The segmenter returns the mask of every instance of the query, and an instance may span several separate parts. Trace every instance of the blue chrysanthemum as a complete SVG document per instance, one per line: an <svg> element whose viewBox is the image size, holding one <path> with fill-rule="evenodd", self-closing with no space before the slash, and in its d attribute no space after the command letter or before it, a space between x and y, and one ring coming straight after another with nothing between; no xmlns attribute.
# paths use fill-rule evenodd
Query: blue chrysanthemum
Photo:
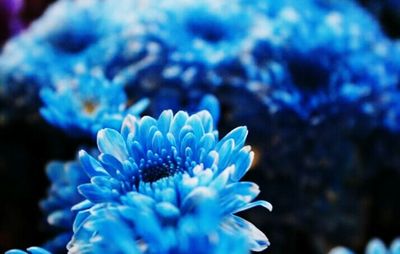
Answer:
<svg viewBox="0 0 400 254"><path fill-rule="evenodd" d="M310 118L314 111L327 103L336 102L336 92L343 83L336 82L339 68L346 63L347 55L360 52L368 52L378 40L384 39L383 35L375 21L357 6L348 1L341 1L340 3L311 1L289 1L259 4L269 19L271 26L269 35L264 37L255 48L252 55L257 68L263 68L264 63L275 61L281 64L289 80L283 84L282 88L275 86L271 87L286 94L285 99L290 107L297 105L296 111L303 117ZM346 66L349 72L358 66ZM371 27L367 32L362 28L366 26Z"/></svg>
<svg viewBox="0 0 400 254"><path fill-rule="evenodd" d="M73 69L78 65L84 63L84 60L80 58L89 52L104 40L117 35L133 21L130 17L122 17L130 12L134 3L130 1L122 1L120 5L116 6L110 1L88 0L90 1L73 1L61 0L50 6L43 16L32 24L28 30L14 39L8 42L3 52L2 62L2 70L8 78L13 76L17 79L24 79L26 71L34 69L39 70L40 66L35 66L35 61L42 61L48 64L47 69L41 69L42 73L46 72L47 76L51 77L53 71L63 71L58 68L63 67L64 71ZM43 83L38 85L46 86L50 84ZM56 57L57 61L53 59L48 57ZM15 59L16 55L21 57Z"/></svg>
<svg viewBox="0 0 400 254"><path fill-rule="evenodd" d="M261 36L264 29L263 24L264 18L261 12L256 12L255 9L244 8L240 1L207 1L203 2L193 1L181 1L177 3L173 1L163 1L155 6L150 10L140 16L149 36L154 36L167 45L168 49L171 51L170 58L174 61L198 63L208 66L212 66L225 60L245 55L256 39Z"/></svg>
<svg viewBox="0 0 400 254"><path fill-rule="evenodd" d="M144 56L126 67L116 75L115 80L126 85L128 89L140 94L150 92L154 94L157 108L165 109L174 108L180 101L180 107L186 110L185 101L199 101L203 95L212 94L219 98L217 87L222 86L242 87L247 85L254 90L258 86L269 95L264 94L265 104L273 111L279 110L282 101L288 102L287 95L281 91L274 92L273 85L280 85L286 81L283 66L273 60L266 63L261 67L257 67L251 57L254 47L271 33L270 24L260 7L236 1L228 1L213 2L183 1L180 5L172 1L164 1L160 3L151 1L147 2L150 8L145 8L138 12L138 25L143 31L136 31L132 44L137 45L139 49L146 48ZM173 94L176 100L170 100L165 94ZM158 114L157 109L153 114Z"/></svg>
<svg viewBox="0 0 400 254"><path fill-rule="evenodd" d="M400 239L395 239L388 248L385 245L381 240L377 239L374 239L370 241L366 247L365 252L365 254L399 254L400 252ZM347 248L343 247L335 247L328 253L331 254L353 254L355 253L351 250Z"/></svg>
<svg viewBox="0 0 400 254"><path fill-rule="evenodd" d="M41 113L44 118L52 124L61 128L72 135L87 134L95 136L98 130L107 127L116 129L120 129L123 119L127 114L138 115L147 107L148 99L143 99L130 106L128 104L129 102L122 87L109 81L100 75L94 75L84 74L73 78L69 78L59 81L54 89L49 88L42 90L41 97L45 106L41 109Z"/></svg>
<svg viewBox="0 0 400 254"><path fill-rule="evenodd" d="M179 213L185 214L187 205L185 201L204 188L208 188L218 198L219 216L223 217L219 223L221 229L238 230L246 236L247 247L253 250L262 250L269 245L267 238L249 222L237 217L232 214L260 205L271 210L271 205L264 201L251 202L259 193L258 187L255 183L239 181L249 169L254 155L249 146L244 146L247 131L246 127L240 127L232 131L219 141L217 132L213 127L213 119L206 110L190 116L186 113L181 111L174 115L171 111L164 111L157 120L146 116L140 119L130 116L126 118L120 132L112 129L103 129L98 134L98 146L101 153L97 160L85 152L80 152L80 157L83 168L91 178L90 183L79 186L80 192L88 199L75 208L81 210L76 219L74 229L74 238L70 244L70 248L79 243L93 240L91 234L80 234L86 223L90 223L90 213L100 206L122 205L131 198L136 202L134 197L145 197L167 214L164 215ZM168 218L159 218L160 222L152 222L153 217L146 221L138 221L132 213L127 213L128 219L137 223L158 223L162 225L168 222ZM148 236L146 232L142 232L143 241ZM151 248L157 248L149 245L151 254Z"/></svg>
<svg viewBox="0 0 400 254"><path fill-rule="evenodd" d="M0 57L0 95L18 99L8 102L11 108L33 107L38 105L37 91L43 87L51 87L54 83L54 77L62 76L68 74L76 74L83 66L91 69L96 66L88 66L89 60L97 54L97 59L110 58L110 51L104 51L104 40L110 41L112 37L118 37L132 22L134 15L130 15L135 6L135 1L120 1L120 5L115 5L113 1L90 0L86 1L74 1L62 0L52 4L42 17L36 21L23 33L7 42Z"/></svg>

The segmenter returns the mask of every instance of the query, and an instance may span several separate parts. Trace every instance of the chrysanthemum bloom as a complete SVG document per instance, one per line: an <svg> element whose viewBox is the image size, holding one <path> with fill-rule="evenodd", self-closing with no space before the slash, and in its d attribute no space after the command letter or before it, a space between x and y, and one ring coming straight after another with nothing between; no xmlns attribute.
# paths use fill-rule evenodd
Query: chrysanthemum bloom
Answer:
<svg viewBox="0 0 400 254"><path fill-rule="evenodd" d="M127 114L138 115L144 111L148 104L148 99L143 99L137 102L132 105L128 105L129 102L122 87L109 81L101 75L82 74L74 78L68 78L59 82L54 89L49 88L42 90L41 97L45 106L41 109L41 113L44 118L52 124L63 129L63 130L72 135L84 135L95 136L100 129L107 127L116 129L120 129L123 119Z"/></svg>
<svg viewBox="0 0 400 254"><path fill-rule="evenodd" d="M261 12L257 12L255 8L245 8L238 0L233 1L205 1L201 2L195 1L179 1L179 5L172 1L165 1L155 4L152 9L140 14L140 17L149 36L154 36L160 39L167 47L170 51L170 61L175 61L183 63L197 63L212 66L224 61L239 57L247 52L258 38L261 37L265 29L265 20Z"/></svg>
<svg viewBox="0 0 400 254"><path fill-rule="evenodd" d="M271 32L264 37L251 55L258 68L263 68L263 63L275 61L283 65L290 81L284 86L275 88L285 93L289 103L293 100L298 101L298 112L302 112L301 116L311 117L314 111L328 102L335 102L338 96L337 92L344 83L337 82L338 71L346 62L347 57L353 53L368 52L376 43L385 38L378 25L368 14L356 5L348 1L320 3L313 1L295 1L289 0L263 4L262 8L269 19ZM358 66L347 66L349 72ZM366 26L371 27L367 32L362 28Z"/></svg>
<svg viewBox="0 0 400 254"><path fill-rule="evenodd" d="M153 114L160 114L159 109L186 109L186 105L194 101L201 101L204 95L216 93L216 88L227 83L242 87L248 80L261 76L265 79L271 80L273 67L266 67L262 74L254 73L247 60L254 46L268 28L268 24L263 13L254 6L249 5L243 6L240 0L232 1L202 1L182 1L178 3L173 1L148 1L149 7L138 13L138 26L144 29L135 35L144 38L142 43L152 47L154 51L159 51L158 55L149 53L147 57L135 62L116 75L115 79L122 83L125 83L128 89L148 97L155 98L152 102L155 106L150 105ZM264 85L269 88L269 83ZM276 97L272 96L271 100Z"/></svg>
<svg viewBox="0 0 400 254"><path fill-rule="evenodd" d="M29 29L19 36L8 42L2 55L1 61L2 73L6 77L6 81L21 80L31 76L38 86L46 86L51 85L49 81L53 71L56 75L63 71L70 71L85 63L85 59L82 57L105 40L120 34L124 28L130 24L130 18L123 16L132 9L130 1L123 1L123 4L116 6L109 1L90 0L88 1L69 1L63 0L57 2L49 7L42 17L33 23ZM41 68L35 64L39 60L48 64L47 69L41 69L41 75L47 76L43 80L35 77L38 73L31 73L28 71L37 71ZM51 57L56 57L58 61L56 61Z"/></svg>
<svg viewBox="0 0 400 254"><path fill-rule="evenodd" d="M379 239L374 239L370 241L366 247L365 252L365 254L399 254L400 252L400 238L394 240L393 241L389 247L386 247L384 243ZM343 247L335 247L328 253L331 254L353 254L355 253L351 250L347 248Z"/></svg>
<svg viewBox="0 0 400 254"><path fill-rule="evenodd" d="M131 20L134 1L122 1L116 6L113 1L90 0L86 1L75 1L61 0L51 5L41 18L32 23L30 27L21 34L6 43L0 58L0 81L1 85L0 94L14 99L7 101L9 109L18 108L26 108L33 107L34 111L38 104L38 91L43 87L51 87L55 82L54 77L70 74L74 74L83 66L87 66L90 58L96 53L99 64L103 58L111 58L112 51L104 50L104 41L119 36L124 28L129 27ZM122 54L129 59L131 53L125 50ZM92 69L94 65L87 68ZM136 55L136 51L131 54Z"/></svg>
<svg viewBox="0 0 400 254"><path fill-rule="evenodd" d="M10 117L15 116L10 110L22 108L30 113L35 112L39 104L37 94L44 87L56 87L59 82L60 76L77 75L82 69L90 71L99 70L104 73L107 78L123 85L128 82L131 89L127 95L129 100L140 98L151 93L152 97L164 97L161 102L149 108L153 114L159 114L161 110L173 108L178 104L177 110L183 109L191 111L190 107L199 108L196 104L204 104L201 100L211 92L200 88L195 91L188 86L193 87L192 83L203 83L203 74L197 71L194 65L184 65L175 66L167 56L170 48L166 46L167 42L153 35L148 31L152 26L139 21L143 15L138 15L153 9L148 7L159 3L153 2L146 4L141 1L123 1L117 6L111 1L90 0L85 2L75 1L59 1L50 7L48 11L27 30L21 35L7 43L0 59L0 80L2 85L0 92L8 109L5 113ZM172 88L176 89L172 93L181 93L176 103L175 98L165 99ZM137 84L143 85L142 93ZM213 111L212 108L200 108ZM160 74L163 78L159 81Z"/></svg>
<svg viewBox="0 0 400 254"><path fill-rule="evenodd" d="M213 127L213 119L206 110L190 116L182 110L173 116L172 111L164 111L157 120L147 116L140 119L130 116L126 117L120 132L112 129L104 129L99 132L97 142L101 153L97 160L84 151L80 152L81 165L91 178L90 183L79 186L79 191L88 199L74 208L80 210L75 222L74 231L75 235L69 245L70 252L80 252L84 243L88 244L97 240L95 235L83 233L91 223L91 213L102 207L114 207L135 206L139 199L149 202L149 208L157 210L161 217L154 215L143 218L137 217L131 212L122 214L129 223L144 223L144 225L154 225L154 231L160 226L170 227L178 235L179 229L168 224L168 218L187 216L191 202L202 200L204 194L216 196L219 213L215 214L218 219L218 231L225 230L231 233L236 231L246 237L246 248L257 251L265 249L269 244L267 238L255 226L233 214L259 205L271 209L271 205L264 201L251 202L259 193L258 185L250 182L239 182L243 175L249 170L254 155L249 146L244 146L248 130L244 127L236 128L219 141L217 132ZM157 252L156 246L152 246L150 240L163 241L155 238L162 236L155 233L143 232L137 228L131 228L136 233L129 235L130 239L138 239L135 234L140 236L138 245L149 249L147 253ZM163 253L173 253L174 244L173 237L167 235L165 239L167 246ZM194 219L193 230L201 226Z"/></svg>

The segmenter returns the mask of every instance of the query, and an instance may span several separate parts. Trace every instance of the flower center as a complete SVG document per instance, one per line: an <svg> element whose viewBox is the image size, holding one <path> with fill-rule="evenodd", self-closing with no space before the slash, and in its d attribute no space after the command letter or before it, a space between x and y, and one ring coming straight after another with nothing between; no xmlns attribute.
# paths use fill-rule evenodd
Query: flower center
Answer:
<svg viewBox="0 0 400 254"><path fill-rule="evenodd" d="M140 171L139 169L141 180L144 182L155 182L163 178L172 176L176 174L176 173L183 172L184 170L179 160L172 159L168 157L168 158L164 160L160 159L156 160L149 160L145 163L143 158L141 162Z"/></svg>
<svg viewBox="0 0 400 254"><path fill-rule="evenodd" d="M330 72L328 64L323 62L318 59L318 55L310 56L295 55L293 58L289 59L288 67L290 71L293 82L301 89L305 91L315 91L328 85L330 81Z"/></svg>
<svg viewBox="0 0 400 254"><path fill-rule="evenodd" d="M226 39L228 30L226 26L222 20L215 15L201 11L193 11L189 16L186 25L188 31L198 38L210 43L217 43L225 39Z"/></svg>
<svg viewBox="0 0 400 254"><path fill-rule="evenodd" d="M95 110L97 106L97 104L91 101L85 101L84 104L84 112L88 114L90 114L94 113Z"/></svg>
<svg viewBox="0 0 400 254"><path fill-rule="evenodd" d="M68 27L56 33L52 34L49 40L52 46L56 49L66 53L73 54L79 53L85 50L91 46L97 39L94 33L92 33L88 30L79 28L79 29L72 27Z"/></svg>
<svg viewBox="0 0 400 254"><path fill-rule="evenodd" d="M139 165L139 172L140 180L147 183L155 182L163 178L172 176L178 173L188 172L192 173L193 168L198 164L189 157L172 156L168 155L162 158L156 153L146 158L141 159Z"/></svg>

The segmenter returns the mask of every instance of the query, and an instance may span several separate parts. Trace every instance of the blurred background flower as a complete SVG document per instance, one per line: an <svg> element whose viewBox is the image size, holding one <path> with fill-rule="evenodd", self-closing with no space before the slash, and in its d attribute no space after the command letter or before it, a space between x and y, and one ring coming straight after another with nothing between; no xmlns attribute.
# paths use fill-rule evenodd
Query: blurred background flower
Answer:
<svg viewBox="0 0 400 254"><path fill-rule="evenodd" d="M94 138L99 130L106 127L120 130L124 117L129 114L135 116L139 116L146 108L149 102L144 98L137 102L130 105L122 87L111 82L104 78L103 74L82 74L73 79L61 80L56 84L54 90L49 88L41 90L41 97L45 105L40 111L42 115L47 121L56 126L61 128L72 136L86 135Z"/></svg>

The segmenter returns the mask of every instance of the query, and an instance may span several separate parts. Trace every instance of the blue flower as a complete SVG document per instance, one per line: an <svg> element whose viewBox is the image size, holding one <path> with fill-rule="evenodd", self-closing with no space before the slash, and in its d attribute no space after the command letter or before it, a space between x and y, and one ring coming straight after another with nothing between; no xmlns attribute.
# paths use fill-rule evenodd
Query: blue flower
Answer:
<svg viewBox="0 0 400 254"><path fill-rule="evenodd" d="M120 36L123 30L129 28L135 16L131 14L136 7L135 1L120 1L120 5L115 5L113 1L90 0L86 1L77 1L61 0L51 5L41 18L37 20L24 32L7 42L0 57L0 75L1 93L8 97L19 98L9 102L11 108L37 108L39 90L43 87L53 87L55 77L64 76L68 74L73 75L80 72L82 68L93 69L99 64L105 65L104 61L114 57L109 54L117 54L111 50L105 50L104 44L116 37L125 42ZM129 51L124 53L126 58L130 57ZM97 55L98 62L91 61ZM108 74L108 70L103 72Z"/></svg>
<svg viewBox="0 0 400 254"><path fill-rule="evenodd" d="M399 254L400 252L400 238L394 240L393 241L388 249L383 242L379 239L372 239L367 245L365 250L365 254ZM354 254L354 252L347 248L343 247L335 247L328 253L331 254Z"/></svg>
<svg viewBox="0 0 400 254"><path fill-rule="evenodd" d="M82 184L89 182L89 179L77 161L64 162L52 161L46 167L46 172L49 179L51 181L51 185L48 191L47 198L40 202L40 207L47 217L47 222L57 230L62 232L44 245L45 249L50 251L65 250L66 245L72 236L72 226L77 212L71 211L71 207L85 199L79 194L77 187Z"/></svg>
<svg viewBox="0 0 400 254"><path fill-rule="evenodd" d="M147 116L140 119L130 116L126 117L120 132L113 129L104 129L98 132L97 144L101 153L97 160L84 151L79 152L82 166L91 179L89 183L80 185L78 189L87 200L74 207L80 211L75 221L74 230L75 235L69 246L73 249L74 243L87 242L91 234L81 234L80 230L89 220L91 211L103 206L124 205L124 199L135 201L136 197L146 197L167 214L185 213L188 204L184 202L205 188L216 195L219 213L222 218L218 224L220 229L226 229L230 232L237 232L245 234L247 247L256 251L264 250L269 244L265 235L250 223L234 215L238 211L243 211L255 206L261 206L271 209L271 205L265 201L252 201L259 193L258 185L250 182L240 182L240 180L249 169L254 155L249 146L244 146L248 130L244 127L236 128L219 141L218 132L214 129L212 116L206 111L191 115L181 111L174 115L171 111L164 111L157 120ZM162 218L160 222L138 220L129 212L126 216L137 223L144 223L148 225L152 223L167 223ZM142 232L141 237L148 236L146 232Z"/></svg>
<svg viewBox="0 0 400 254"><path fill-rule="evenodd" d="M288 79L280 86L272 86L272 88L284 94L289 108L296 106L295 110L300 116L307 120L312 116L314 112L328 103L335 104L337 100L336 92L343 83L337 82L339 69L345 64L348 56L360 52L367 52L378 42L385 39L376 22L357 6L347 1L341 1L340 3L316 1L293 1L289 0L263 4L261 7L270 19L271 28L272 32L266 37L262 38L261 42L254 49L252 56L257 67L262 69L265 63L275 61L282 65ZM358 66L347 66L347 71L351 72ZM368 31L363 30L365 26L371 27Z"/></svg>
<svg viewBox="0 0 400 254"><path fill-rule="evenodd" d="M128 107L128 100L122 87L112 83L101 75L94 75L84 74L73 78L68 78L65 80L60 80L54 90L49 88L43 89L40 95L44 103L44 107L40 111L42 115L47 121L72 135L90 135L95 136L98 130L105 127L119 129L126 114L138 115L147 107L148 99L143 99Z"/></svg>
<svg viewBox="0 0 400 254"><path fill-rule="evenodd" d="M173 1L165 1L161 3L150 1L146 2L151 7L138 12L138 26L143 29L132 42L139 39L140 43L132 43L147 48L146 56L133 63L115 75L115 81L126 85L127 89L144 94L148 97L153 98L145 93L152 93L156 99L152 102L157 104L154 114L158 114L161 110L178 108L187 110L185 101L200 101L203 95L213 94L219 99L219 86L243 87L248 86L252 89L256 86L264 91L268 91L268 95L264 94L265 104L273 111L279 109L283 101L288 102L288 94L273 88L274 84L278 86L285 82L286 75L282 73L285 68L275 61L270 61L260 66L256 66L252 59L253 49L261 41L266 40L270 34L270 22L259 7L236 0L215 2L211 1L200 2L196 1L183 1L179 4ZM173 95L174 101L164 94Z"/></svg>
<svg viewBox="0 0 400 254"><path fill-rule="evenodd" d="M236 58L243 54L248 50L263 31L262 27L264 18L261 12L257 12L256 9L244 8L240 1L205 1L201 2L195 1L171 1L153 2L152 8L140 14L140 21L144 24L144 28L148 36L155 37L167 46L169 53L170 61L197 63L208 66L212 66L227 59Z"/></svg>
<svg viewBox="0 0 400 254"><path fill-rule="evenodd" d="M106 19L102 13L111 6L108 1L104 1L92 0L83 2L79 2L62 0L58 1L49 8L42 17L33 23L29 29L6 44L1 57L2 84L29 82L29 85L43 86L47 86L51 85L51 78L53 74L68 72L73 72L74 68L79 68L84 62L81 57L103 39L121 30L121 22L116 20L116 15L107 15ZM111 10L108 14L112 14Z"/></svg>
<svg viewBox="0 0 400 254"><path fill-rule="evenodd" d="M144 29L130 42L140 48L146 48L143 53L145 56L135 61L116 74L115 81L126 85L128 91L132 91L154 99L150 107L152 114L157 115L163 110L170 109L182 109L193 112L192 108L200 108L189 104L202 104L203 97L215 94L215 86L222 84L227 80L234 83L242 82L243 77L236 77L236 66L229 69L224 67L238 62L248 78L252 75L243 62L238 61L238 59L247 58L250 50L263 33L263 27L267 27L263 13L254 8L242 8L240 1L223 1L216 3L212 1L201 2L195 1L183 1L178 4L173 1L164 1L160 3L155 1L148 1L149 8L145 8L138 12L138 26ZM269 71L265 71L267 77Z"/></svg>

